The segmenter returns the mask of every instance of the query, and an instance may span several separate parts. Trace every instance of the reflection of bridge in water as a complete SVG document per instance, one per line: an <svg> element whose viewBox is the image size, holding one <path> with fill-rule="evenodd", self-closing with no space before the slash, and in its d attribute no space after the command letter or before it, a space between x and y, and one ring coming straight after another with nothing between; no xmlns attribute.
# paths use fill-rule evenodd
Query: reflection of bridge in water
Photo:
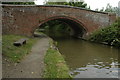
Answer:
<svg viewBox="0 0 120 80"><path fill-rule="evenodd" d="M115 21L116 17L114 14L110 14L101 12L94 11L76 7L62 6L48 6L40 5L42 6L31 5L33 6L28 5L24 6L18 5L2 5L3 9L3 34L15 34L31 36L33 35L34 30L44 23L51 20L56 20L54 19L60 20L70 25L73 30L74 30L76 34L81 34L83 36L89 35L90 33L99 28L104 27L109 25Z"/></svg>

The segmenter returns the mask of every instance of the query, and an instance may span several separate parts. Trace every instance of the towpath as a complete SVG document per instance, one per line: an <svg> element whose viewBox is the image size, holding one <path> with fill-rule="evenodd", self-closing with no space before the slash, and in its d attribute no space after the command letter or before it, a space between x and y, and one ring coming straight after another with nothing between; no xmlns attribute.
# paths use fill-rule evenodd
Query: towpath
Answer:
<svg viewBox="0 0 120 80"><path fill-rule="evenodd" d="M49 46L49 38L45 37L41 38L35 43L35 44L32 48L30 54L29 54L22 59L20 63L16 63L12 64L14 63L10 63L6 62L3 58L3 78L41 78L43 73L44 67L44 57L47 50Z"/></svg>

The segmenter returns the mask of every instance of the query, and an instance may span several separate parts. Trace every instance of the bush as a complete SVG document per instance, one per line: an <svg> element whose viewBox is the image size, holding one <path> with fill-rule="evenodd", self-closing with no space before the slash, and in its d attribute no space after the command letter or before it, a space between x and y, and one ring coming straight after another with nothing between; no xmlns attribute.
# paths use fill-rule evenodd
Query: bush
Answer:
<svg viewBox="0 0 120 80"><path fill-rule="evenodd" d="M105 28L103 28L92 33L89 39L91 41L102 43L104 42L108 44L108 45L112 45L118 47L120 47L120 18L118 18L115 23Z"/></svg>

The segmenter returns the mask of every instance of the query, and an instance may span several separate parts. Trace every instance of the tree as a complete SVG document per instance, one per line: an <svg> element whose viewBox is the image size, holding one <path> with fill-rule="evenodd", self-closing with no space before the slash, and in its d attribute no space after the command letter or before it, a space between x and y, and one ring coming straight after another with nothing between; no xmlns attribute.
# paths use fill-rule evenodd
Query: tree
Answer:
<svg viewBox="0 0 120 80"><path fill-rule="evenodd" d="M112 6L108 3L106 7L105 12L113 12Z"/></svg>
<svg viewBox="0 0 120 80"><path fill-rule="evenodd" d="M95 11L99 11L97 7L95 10Z"/></svg>
<svg viewBox="0 0 120 80"><path fill-rule="evenodd" d="M19 5L31 5L35 4L34 1L34 0L33 1L29 0L28 1L28 2L2 2L2 4L6 4ZM31 2L29 2L29 1L30 1Z"/></svg>
<svg viewBox="0 0 120 80"><path fill-rule="evenodd" d="M87 4L83 2L77 1L72 2L74 1L67 3L71 6L79 7L86 8L87 8Z"/></svg>
<svg viewBox="0 0 120 80"><path fill-rule="evenodd" d="M100 9L101 12L104 12L104 7L101 8L103 9Z"/></svg>
<svg viewBox="0 0 120 80"><path fill-rule="evenodd" d="M103 6L102 9L99 10L98 8L94 10L96 11L105 12L114 13L118 16L120 16L120 8L118 7L113 7L109 4L108 3L106 7L105 10Z"/></svg>
<svg viewBox="0 0 120 80"><path fill-rule="evenodd" d="M87 8L87 4L83 1L74 0L70 0L68 3L66 0L63 2L54 2L50 0L49 0L44 4L47 5L67 5L72 6L79 7L83 8L90 9L90 6Z"/></svg>
<svg viewBox="0 0 120 80"><path fill-rule="evenodd" d="M90 6L89 5L88 9L91 10Z"/></svg>
<svg viewBox="0 0 120 80"><path fill-rule="evenodd" d="M113 7L109 4L107 4L105 11L105 12L109 12L116 13L119 17L120 15L120 8L118 7Z"/></svg>
<svg viewBox="0 0 120 80"><path fill-rule="evenodd" d="M63 5L67 3L67 1L65 0L59 0L61 1L57 0L47 0L49 1L45 0L44 4L45 2L45 5Z"/></svg>

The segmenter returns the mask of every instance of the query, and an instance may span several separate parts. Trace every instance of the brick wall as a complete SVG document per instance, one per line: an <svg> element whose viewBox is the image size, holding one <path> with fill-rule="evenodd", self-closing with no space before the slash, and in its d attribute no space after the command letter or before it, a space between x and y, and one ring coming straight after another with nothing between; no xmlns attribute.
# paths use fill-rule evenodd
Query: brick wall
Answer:
<svg viewBox="0 0 120 80"><path fill-rule="evenodd" d="M72 21L77 23L81 25L85 29L87 33L85 35L87 34L88 35L95 30L99 28L108 26L109 25L115 21L116 17L114 14L110 14L106 13L93 11L75 7L61 6L26 6L8 5L3 5L2 8L3 8L2 11L2 28L3 34L17 34L21 35L32 36L35 29L39 27L42 24L50 20L62 18L63 19L73 20Z"/></svg>

